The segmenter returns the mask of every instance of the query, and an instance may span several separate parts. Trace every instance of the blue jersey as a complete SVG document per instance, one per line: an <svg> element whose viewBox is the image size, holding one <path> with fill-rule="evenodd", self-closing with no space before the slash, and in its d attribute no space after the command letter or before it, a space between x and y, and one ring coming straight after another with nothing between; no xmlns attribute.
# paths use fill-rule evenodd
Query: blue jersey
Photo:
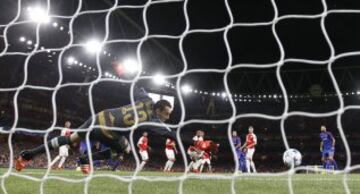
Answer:
<svg viewBox="0 0 360 194"><path fill-rule="evenodd" d="M240 150L240 147L236 148L236 146L240 144L241 146L241 141L240 137L236 136L235 138L233 135L232 140L233 144L235 148L235 150Z"/></svg>
<svg viewBox="0 0 360 194"><path fill-rule="evenodd" d="M240 151L240 155L239 159L241 162L245 162L246 160L246 153L242 151Z"/></svg>
<svg viewBox="0 0 360 194"><path fill-rule="evenodd" d="M325 151L334 149L333 148L333 135L329 132L321 132L320 135L321 142L323 143L323 150Z"/></svg>

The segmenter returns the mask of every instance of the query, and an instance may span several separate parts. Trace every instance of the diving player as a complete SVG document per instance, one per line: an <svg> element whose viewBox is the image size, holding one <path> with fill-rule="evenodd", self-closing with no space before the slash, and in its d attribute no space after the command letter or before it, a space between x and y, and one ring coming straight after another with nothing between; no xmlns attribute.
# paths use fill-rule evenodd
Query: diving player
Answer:
<svg viewBox="0 0 360 194"><path fill-rule="evenodd" d="M134 92L135 108L131 104L122 107L104 110L95 115L95 119L93 128L90 132L90 141L98 141L111 149L94 153L92 155L93 160L101 160L110 158L113 154L122 157L124 153L130 153L131 149L128 140L118 131L113 131L106 128L109 127L132 127L135 123L135 111L137 112L138 118L138 123L141 123L149 121L153 122L162 123L169 119L172 109L171 104L166 100L159 100L158 102L154 103L147 93L142 89L135 88ZM59 136L52 139L46 143L46 144L51 151L64 145L71 145L74 143L78 143L86 138L87 131L83 131L81 132L74 132L69 137L63 136ZM37 156L37 155L45 153L45 143L35 148L22 151L16 161L16 165L15 166L16 170L21 171L25 166L27 161L31 160ZM176 139L176 132L170 131L164 127L154 127L147 130L159 135L169 138ZM87 156L82 156L80 159L82 170L85 174L89 173L89 161ZM79 129L89 129L92 122L92 116Z"/></svg>

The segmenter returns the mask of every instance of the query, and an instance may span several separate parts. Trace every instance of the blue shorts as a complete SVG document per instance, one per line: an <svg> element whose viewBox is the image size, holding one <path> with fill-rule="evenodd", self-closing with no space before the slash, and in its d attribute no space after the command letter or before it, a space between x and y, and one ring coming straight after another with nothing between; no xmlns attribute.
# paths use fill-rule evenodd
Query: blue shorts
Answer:
<svg viewBox="0 0 360 194"><path fill-rule="evenodd" d="M322 157L325 158L334 157L334 154L335 150L333 149L329 150L326 150L322 151Z"/></svg>

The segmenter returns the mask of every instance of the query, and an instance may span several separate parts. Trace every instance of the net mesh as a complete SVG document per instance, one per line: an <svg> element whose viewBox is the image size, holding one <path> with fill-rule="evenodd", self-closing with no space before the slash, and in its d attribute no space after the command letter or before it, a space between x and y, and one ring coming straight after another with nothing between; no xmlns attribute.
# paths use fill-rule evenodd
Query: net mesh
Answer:
<svg viewBox="0 0 360 194"><path fill-rule="evenodd" d="M182 176L172 177L148 177L139 175L139 157L134 154L137 168L132 176L127 177L110 174L94 174L93 170L89 175L81 179L73 179L50 175L50 165L41 179L12 171L14 154L12 147L12 138L15 131L22 131L34 133L45 133L44 141L46 141L50 132L56 129L57 113L56 97L59 89L70 86L88 86L90 109L94 119L95 113L92 92L94 85L104 81L131 83L131 90L130 95L132 104L134 107L134 86L140 80L152 79L152 76L142 76L139 72L132 80L114 80L101 77L103 73L100 65L99 52L96 56L96 66L98 74L96 79L88 83L71 83L63 84L62 59L67 49L81 47L85 45L74 43L73 25L79 16L86 14L106 13L105 26L105 35L101 42L103 44L121 42L130 42L137 43L137 60L142 64L141 49L145 41L151 38L180 39L179 44L181 56L184 66L182 72L169 76L165 78L177 78L176 87L181 110L180 123L168 126L179 128L177 132L182 156L186 161L186 154L180 138L181 127L193 123L202 123L206 124L217 123L228 123L228 138L230 143L232 125L237 119L253 117L281 121L281 132L284 145L288 150L289 146L284 125L287 118L291 116L321 117L336 116L338 130L346 152L346 165L344 169L343 184L345 192L349 194L350 192L347 180L347 173L359 166L351 166L351 157L349 145L345 136L342 125L341 118L344 111L352 109L360 109L360 106L344 106L342 95L332 69L333 62L343 57L360 55L360 51L335 54L334 47L325 27L325 20L327 16L340 13L347 14L360 13L360 10L329 10L325 0L321 1L323 9L321 13L310 15L287 15L279 16L276 0L270 0L275 14L270 22L260 22L238 23L234 22L234 15L228 2L225 0L226 10L230 21L225 27L209 29L190 29L188 10L188 0L182 1L172 0L148 1L142 5L118 5L118 0L114 1L113 6L107 9L82 11L83 1L79 0L76 12L70 16L49 15L53 18L70 19L69 31L70 39L66 46L59 48L51 48L50 51L59 51L59 57L57 62L60 78L55 87L46 87L27 84L29 60L35 55L47 51L39 49L40 32L41 23L36 25L36 35L35 48L29 53L8 51L9 44L7 36L10 27L30 21L19 21L21 9L21 0L17 4L17 13L11 22L0 25L4 29L1 37L5 40L5 48L0 52L0 57L9 56L25 56L24 71L24 78L21 86L10 88L0 88L0 92L16 92L13 99L15 110L15 121L10 131L0 131L9 134L8 143L10 151L10 161L8 171L1 176L1 187L4 194L9 193L4 183L9 176L14 176L40 182L40 193L44 193L44 185L48 179L52 179L75 183L85 183L84 193L89 193L89 184L92 179L98 177L107 177L128 183L128 193L132 194L135 180L144 180L149 182L158 181L172 181L179 182L178 193L184 193L184 181L190 178L206 179L231 180L231 192L236 194L235 185L236 180L244 176L235 172L230 176L226 175L215 175L190 174L186 171ZM275 116L251 113L236 115L236 109L233 99L229 98L232 110L231 118L220 120L185 120L185 109L183 97L179 92L181 87L181 79L189 73L224 73L223 80L227 97L232 95L227 81L229 73L235 69L244 68L269 68L276 67L276 76L281 89L284 101L284 108L281 116ZM281 68L287 62L299 62L314 65L326 64L328 72L336 92L340 104L339 108L331 112L322 113L296 112L289 112L288 94L281 76ZM330 49L330 57L323 61L293 58L286 59L283 45L277 34L276 26L281 20L296 19L320 19L321 30ZM233 57L227 36L230 29L241 26L271 26L272 32L280 51L280 60L269 64L238 64L232 65ZM222 32L227 51L228 61L225 69L188 69L188 63L183 50L183 41L188 35L198 33L212 33L215 32ZM20 92L28 88L39 90L52 91L53 123L47 130L20 129L15 128L19 120L18 105L18 97ZM183 1L183 13L185 17L186 28L179 36L156 34L150 36L147 19L147 12L149 7L156 4L169 4ZM145 35L138 39L124 39L108 40L109 34L109 18L113 11L120 8L135 9L143 9L142 16L145 28ZM297 170L305 170L312 171L317 169L309 167L300 166L281 173L266 173L254 174L250 176L262 177L288 175L288 193L294 193L292 182L292 177ZM136 153L133 137L135 128L143 124L138 123L138 115L134 126L130 128L114 128L114 130L126 130L131 131L130 136L132 151ZM235 154L235 147L231 147L234 156L235 168L238 169L239 164ZM47 13L50 11L51 1L47 0L45 5ZM51 158L47 147L47 157L50 162ZM189 162L184 162L187 170ZM94 122L88 129L94 128ZM89 141L89 133L87 133L87 141ZM154 122L150 125L159 125Z"/></svg>

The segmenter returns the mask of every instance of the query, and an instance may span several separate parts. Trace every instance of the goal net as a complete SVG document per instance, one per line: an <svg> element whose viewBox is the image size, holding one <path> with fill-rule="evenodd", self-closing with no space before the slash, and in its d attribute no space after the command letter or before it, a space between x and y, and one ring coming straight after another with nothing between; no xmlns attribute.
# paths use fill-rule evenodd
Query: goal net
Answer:
<svg viewBox="0 0 360 194"><path fill-rule="evenodd" d="M114 0L90 1L83 0L67 2L56 0L30 1L10 1L2 0L0 22L0 91L1 189L3 193L16 193L10 182L20 179L39 183L34 192L53 193L46 185L53 180L82 185L81 191L85 193L102 192L91 187L98 179L105 178L122 186L124 193L145 192L139 182L172 184L176 193L199 192L189 181L209 181L211 190L227 188L227 192L238 193L247 188L239 185L253 181L277 179L285 182L287 193L296 193L298 180L297 173L322 172L319 147L320 126L325 125L334 134L339 161L339 170L333 170L343 192L350 193L355 187L348 173L359 170L358 154L350 151L351 145L356 150L358 134L355 129L359 92L355 85L358 75L357 61L360 54L357 23L360 19L360 4L354 1L345 2L325 0L313 2L268 0L260 2L228 0L205 1L153 0L126 1ZM137 144L143 130L135 130L140 126L151 127L164 125L153 122L140 123L142 117L135 111L133 127L108 127L112 131L120 131L128 136L132 152L130 157L121 162L121 173L91 170L87 176L80 173L54 173L50 164L58 152L46 150L46 155L32 161L29 167L46 169L27 173L14 171L14 162L20 151L41 144L58 135L68 120L72 122L71 132L86 131L87 147L91 155L90 131L96 126L94 120L96 114L104 109L116 108L129 104L135 109L135 88L144 88L155 101L162 99L170 101L174 108L170 121L164 124L170 130L177 131L177 144L179 151L175 165L176 174L161 174L165 157L165 140L150 135L149 144L154 146L148 163L143 170ZM192 138L200 128L205 132L205 138L220 143L219 154L212 164L214 173L192 173L189 169L190 159L186 151L190 145L182 142L183 137ZM239 173L240 163L231 133L236 130L244 144L249 126L253 126L258 137L258 143L254 157L258 173ZM281 154L292 147L298 149L303 155L302 165L288 169L283 163ZM76 150L68 159L68 169L75 169L78 154ZM89 117L94 119L88 129L77 129ZM90 156L90 166L96 166L95 162Z"/></svg>

